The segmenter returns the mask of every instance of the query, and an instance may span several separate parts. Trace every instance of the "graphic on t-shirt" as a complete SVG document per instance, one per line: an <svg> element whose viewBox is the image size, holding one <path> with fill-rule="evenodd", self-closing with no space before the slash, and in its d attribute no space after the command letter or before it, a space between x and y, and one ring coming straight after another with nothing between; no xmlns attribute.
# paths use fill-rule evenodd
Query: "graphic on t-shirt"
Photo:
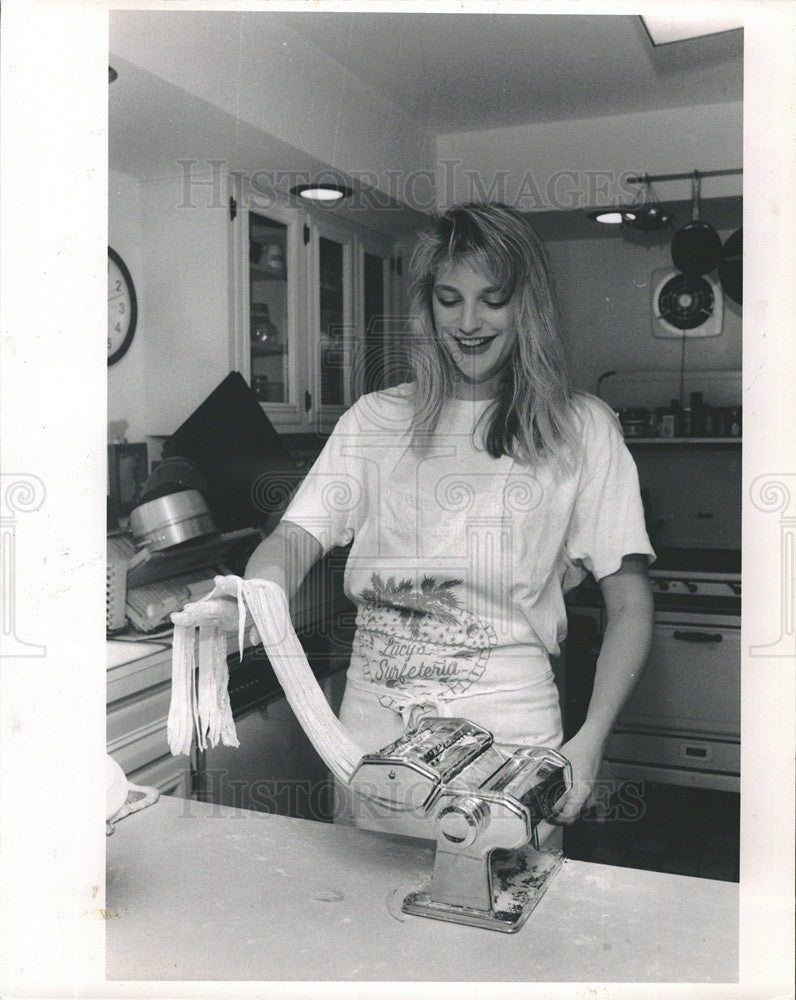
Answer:
<svg viewBox="0 0 796 1000"><path fill-rule="evenodd" d="M400 692L410 690L413 698L423 693L443 698L461 694L482 675L497 638L491 626L479 620L463 606L453 590L464 582L460 578L440 581L427 575L416 588L409 579L396 580L392 575L386 581L377 573L372 573L370 585L362 592L353 653L362 658L364 678L372 683ZM395 700L383 694L379 699L386 707L395 707Z"/></svg>

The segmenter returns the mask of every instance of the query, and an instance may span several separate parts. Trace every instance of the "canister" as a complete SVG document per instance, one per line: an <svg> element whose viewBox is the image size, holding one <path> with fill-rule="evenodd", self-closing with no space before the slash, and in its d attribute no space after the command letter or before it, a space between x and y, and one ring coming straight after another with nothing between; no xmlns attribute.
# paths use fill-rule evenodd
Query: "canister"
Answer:
<svg viewBox="0 0 796 1000"><path fill-rule="evenodd" d="M636 438L646 436L649 420L649 410L642 408L629 408L622 411L622 423L624 431L626 437Z"/></svg>
<svg viewBox="0 0 796 1000"><path fill-rule="evenodd" d="M693 433L692 416L692 411L690 407L684 407L682 413L680 431L680 435L684 437L691 436Z"/></svg>
<svg viewBox="0 0 796 1000"><path fill-rule="evenodd" d="M709 406L704 406L702 413L702 434L706 437L715 437L715 411L713 407Z"/></svg>
<svg viewBox="0 0 796 1000"><path fill-rule="evenodd" d="M660 428L660 436L663 438L674 438L677 434L677 418L674 412L667 410L661 415Z"/></svg>
<svg viewBox="0 0 796 1000"><path fill-rule="evenodd" d="M714 432L716 437L728 437L730 432L730 419L731 409L728 407L717 407L715 411L715 428Z"/></svg>

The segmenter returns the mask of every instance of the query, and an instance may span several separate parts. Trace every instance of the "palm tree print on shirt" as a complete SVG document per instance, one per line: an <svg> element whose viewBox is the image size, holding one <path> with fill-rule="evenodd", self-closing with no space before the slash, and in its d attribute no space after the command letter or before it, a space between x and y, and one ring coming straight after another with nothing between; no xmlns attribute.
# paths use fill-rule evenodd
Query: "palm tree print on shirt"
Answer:
<svg viewBox="0 0 796 1000"><path fill-rule="evenodd" d="M462 693L483 674L492 648L497 644L494 630L465 609L454 591L464 583L461 579L438 580L431 576L423 577L418 587L411 580L389 577L386 581L377 573L372 573L370 585L362 591L355 639L354 652L363 658L363 674L371 683L397 691L410 688L413 696L424 693L437 698L448 698ZM379 700L387 704L392 700L383 696Z"/></svg>

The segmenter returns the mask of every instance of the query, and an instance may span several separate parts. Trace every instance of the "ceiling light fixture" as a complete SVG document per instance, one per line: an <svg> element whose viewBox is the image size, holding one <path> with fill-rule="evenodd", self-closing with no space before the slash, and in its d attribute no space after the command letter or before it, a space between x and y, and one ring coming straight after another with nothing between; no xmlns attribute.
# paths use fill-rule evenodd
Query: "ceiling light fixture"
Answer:
<svg viewBox="0 0 796 1000"><path fill-rule="evenodd" d="M659 231L672 223L672 215L660 206L653 194L650 178L646 176L638 179L643 185L637 196L636 202L626 207L615 206L588 212L587 217L592 221L612 225L621 225L647 233ZM646 192L646 202L642 201Z"/></svg>
<svg viewBox="0 0 796 1000"><path fill-rule="evenodd" d="M290 190L291 194L304 198L310 201L327 205L333 205L352 195L354 191L349 187L341 184L333 183L320 182L312 184L301 184L293 186Z"/></svg>
<svg viewBox="0 0 796 1000"><path fill-rule="evenodd" d="M600 223L614 225L625 224L626 220L635 218L634 214L626 210L606 209L587 213L587 217L592 220Z"/></svg>

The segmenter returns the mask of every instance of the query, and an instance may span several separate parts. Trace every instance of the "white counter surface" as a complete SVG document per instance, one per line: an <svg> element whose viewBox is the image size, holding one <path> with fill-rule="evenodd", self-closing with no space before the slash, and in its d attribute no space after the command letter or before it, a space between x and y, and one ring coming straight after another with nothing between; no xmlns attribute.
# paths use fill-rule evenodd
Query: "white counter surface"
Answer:
<svg viewBox="0 0 796 1000"><path fill-rule="evenodd" d="M430 874L434 845L341 827L163 797L156 805L121 820L107 843L107 980L241 980L245 981L326 980L582 982L737 982L738 888L736 884L567 860L522 930L511 935L405 915L399 910L403 895Z"/></svg>

